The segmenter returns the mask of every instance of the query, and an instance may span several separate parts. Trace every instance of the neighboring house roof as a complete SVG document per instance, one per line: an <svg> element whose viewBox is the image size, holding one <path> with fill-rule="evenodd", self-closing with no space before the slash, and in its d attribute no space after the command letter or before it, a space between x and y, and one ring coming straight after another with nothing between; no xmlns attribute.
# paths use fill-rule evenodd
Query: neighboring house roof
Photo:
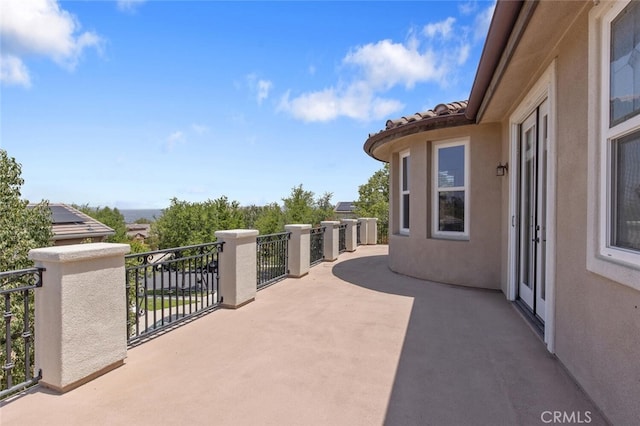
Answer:
<svg viewBox="0 0 640 426"><path fill-rule="evenodd" d="M115 234L115 231L111 228L70 206L60 203L50 203L49 205L52 215L52 223L53 241L70 239L93 238L110 236ZM28 207L34 207L33 203Z"/></svg>
<svg viewBox="0 0 640 426"><path fill-rule="evenodd" d="M351 201L347 202L338 202L335 208L335 211L338 212L352 213L355 209L355 202Z"/></svg>
<svg viewBox="0 0 640 426"><path fill-rule="evenodd" d="M127 236L131 237L135 237L139 235L141 237L147 239L149 236L151 224L133 224L126 224L127 230Z"/></svg>

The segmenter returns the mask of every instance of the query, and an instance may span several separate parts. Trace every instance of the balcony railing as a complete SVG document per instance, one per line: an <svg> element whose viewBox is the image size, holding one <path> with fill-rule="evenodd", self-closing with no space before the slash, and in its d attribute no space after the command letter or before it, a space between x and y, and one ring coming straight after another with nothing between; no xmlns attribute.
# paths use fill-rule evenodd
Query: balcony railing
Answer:
<svg viewBox="0 0 640 426"><path fill-rule="evenodd" d="M346 224L342 224L340 225L339 226L338 249L339 253L342 253L346 251L346 232L347 226Z"/></svg>
<svg viewBox="0 0 640 426"><path fill-rule="evenodd" d="M310 264L311 266L315 265L323 260L324 256L324 227L318 227L316 228L312 228L310 232Z"/></svg>
<svg viewBox="0 0 640 426"><path fill-rule="evenodd" d="M273 283L286 277L288 273L288 242L292 233L289 232L278 233L265 235L256 237L257 257L257 289L259 290Z"/></svg>
<svg viewBox="0 0 640 426"><path fill-rule="evenodd" d="M127 320L127 335L129 344L135 343L141 339L186 319L218 307L219 303L218 276L218 253L223 251L223 243L216 242L135 254L125 255L126 269Z"/></svg>
<svg viewBox="0 0 640 426"><path fill-rule="evenodd" d="M0 273L0 295L3 300L3 315L4 325L0 334L0 362L2 369L0 376L0 399L36 383L41 377L40 371L35 375L34 368L34 289L42 286L42 268L31 268L19 270Z"/></svg>

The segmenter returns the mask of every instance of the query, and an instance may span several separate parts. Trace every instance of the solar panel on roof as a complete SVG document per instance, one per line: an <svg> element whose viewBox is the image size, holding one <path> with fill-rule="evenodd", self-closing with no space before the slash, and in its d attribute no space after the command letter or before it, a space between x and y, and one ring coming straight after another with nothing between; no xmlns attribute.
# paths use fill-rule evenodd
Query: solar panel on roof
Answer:
<svg viewBox="0 0 640 426"><path fill-rule="evenodd" d="M62 206L50 206L52 214L52 221L54 224L69 223L81 223L85 221L85 219Z"/></svg>
<svg viewBox="0 0 640 426"><path fill-rule="evenodd" d="M354 209L354 207L355 207L353 202L339 202L337 206L336 210L341 211L350 211Z"/></svg>

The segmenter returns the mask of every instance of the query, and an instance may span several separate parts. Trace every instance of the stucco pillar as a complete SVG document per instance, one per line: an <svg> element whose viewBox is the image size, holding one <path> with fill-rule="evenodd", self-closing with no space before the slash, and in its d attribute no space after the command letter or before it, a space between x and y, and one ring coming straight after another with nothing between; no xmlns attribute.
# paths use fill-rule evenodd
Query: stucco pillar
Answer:
<svg viewBox="0 0 640 426"><path fill-rule="evenodd" d="M351 252L355 251L357 247L357 225L358 221L355 219L342 219L341 223L347 225L345 234L346 246L346 251Z"/></svg>
<svg viewBox="0 0 640 426"><path fill-rule="evenodd" d="M373 245L377 244L377 223L378 219L376 218L367 218L368 225L367 236L367 240L366 244Z"/></svg>
<svg viewBox="0 0 640 426"><path fill-rule="evenodd" d="M360 224L360 232L359 230L360 236L360 241L362 245L364 245L368 244L368 234L369 224L368 219L370 218L359 218L357 219Z"/></svg>
<svg viewBox="0 0 640 426"><path fill-rule="evenodd" d="M65 392L83 384L123 364L127 351L127 339L125 273L124 255L130 251L130 246L126 244L93 243L33 249L29 253L29 258L33 260L36 266L45 268L41 287L35 291L35 370L42 370L41 385L61 392Z"/></svg>
<svg viewBox="0 0 640 426"><path fill-rule="evenodd" d="M339 229L338 229L340 222L338 221L322 221L321 226L325 228L324 231L324 261L334 261L338 258L339 252Z"/></svg>
<svg viewBox="0 0 640 426"><path fill-rule="evenodd" d="M310 236L311 224L291 224L285 226L285 231L292 233L288 243L288 264L289 272L288 276L297 278L306 275L310 269Z"/></svg>
<svg viewBox="0 0 640 426"><path fill-rule="evenodd" d="M222 299L221 307L236 309L254 300L256 295L257 273L256 238L258 234L257 230L236 229L232 230L216 231L215 235L218 241L224 242L223 250L219 254L219 289Z"/></svg>

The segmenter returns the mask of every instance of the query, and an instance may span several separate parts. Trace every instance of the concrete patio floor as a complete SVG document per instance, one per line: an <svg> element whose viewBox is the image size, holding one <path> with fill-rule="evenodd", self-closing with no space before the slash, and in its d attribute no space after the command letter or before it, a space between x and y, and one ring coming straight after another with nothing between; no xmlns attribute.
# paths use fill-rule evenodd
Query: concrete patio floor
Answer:
<svg viewBox="0 0 640 426"><path fill-rule="evenodd" d="M302 279L286 279L258 293L256 301L236 310L218 310L129 350L125 365L61 396L38 387L3 404L0 410L1 425L191 425L527 425L544 424L540 416L546 411L590 413L591 425L607 424L601 415L509 302L498 292L468 289L418 280L389 272L386 263L387 246L362 246L354 253L343 253L337 262L318 264Z"/></svg>

